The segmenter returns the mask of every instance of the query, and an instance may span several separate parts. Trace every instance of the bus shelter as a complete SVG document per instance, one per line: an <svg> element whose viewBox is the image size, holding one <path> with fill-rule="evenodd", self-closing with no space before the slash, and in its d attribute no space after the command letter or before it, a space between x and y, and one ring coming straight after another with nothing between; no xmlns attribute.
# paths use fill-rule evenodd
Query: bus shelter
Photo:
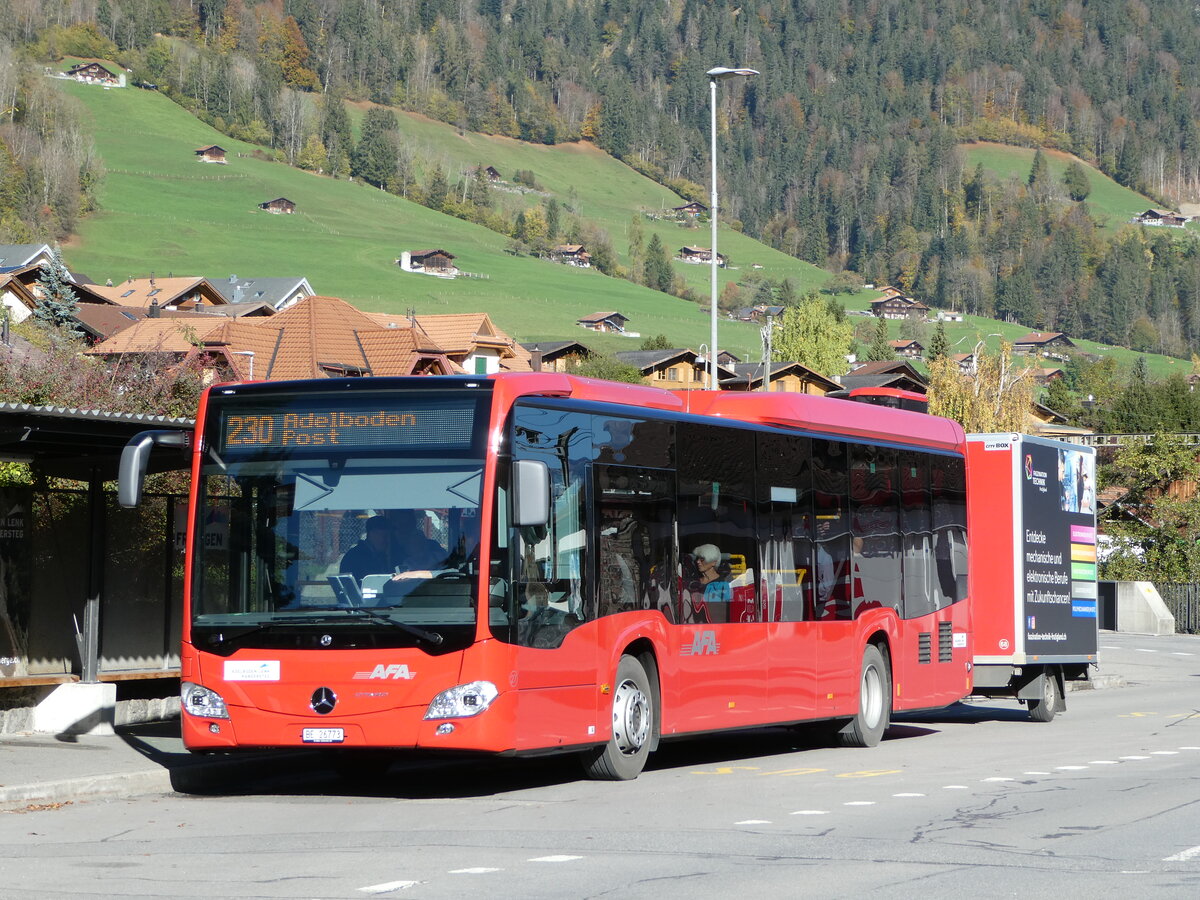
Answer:
<svg viewBox="0 0 1200 900"><path fill-rule="evenodd" d="M186 504L185 489L150 495L138 510L122 510L116 502L115 483L121 451L130 438L147 429L191 429L192 420L0 402L0 731L75 733L102 731L111 727L119 685L179 676L177 651L182 584L182 553L177 549L176 522ZM184 466L185 460L161 452L153 462L161 471Z"/></svg>

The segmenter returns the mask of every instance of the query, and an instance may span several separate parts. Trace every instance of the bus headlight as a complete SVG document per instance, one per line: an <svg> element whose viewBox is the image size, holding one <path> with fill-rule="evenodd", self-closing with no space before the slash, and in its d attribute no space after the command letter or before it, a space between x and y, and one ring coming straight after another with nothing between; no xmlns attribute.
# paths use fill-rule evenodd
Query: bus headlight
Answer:
<svg viewBox="0 0 1200 900"><path fill-rule="evenodd" d="M229 715L223 698L215 692L201 685L184 681L181 685L181 703L184 710L194 716L206 718L219 718L228 719Z"/></svg>
<svg viewBox="0 0 1200 900"><path fill-rule="evenodd" d="M495 685L486 681L476 681L466 684L456 686L437 695L431 702L424 716L425 720L472 717L486 710L499 694Z"/></svg>

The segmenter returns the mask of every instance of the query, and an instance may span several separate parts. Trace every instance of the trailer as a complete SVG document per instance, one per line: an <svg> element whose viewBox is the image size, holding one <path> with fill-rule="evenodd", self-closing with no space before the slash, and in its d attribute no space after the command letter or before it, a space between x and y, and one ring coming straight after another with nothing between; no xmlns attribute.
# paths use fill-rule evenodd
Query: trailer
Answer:
<svg viewBox="0 0 1200 900"><path fill-rule="evenodd" d="M1032 720L1049 723L1064 706L1067 681L1086 681L1097 660L1097 553L1095 452L1092 448L1017 433L967 435L968 531L970 538L969 584L973 637L973 693L989 697L1014 697L1027 705Z"/></svg>

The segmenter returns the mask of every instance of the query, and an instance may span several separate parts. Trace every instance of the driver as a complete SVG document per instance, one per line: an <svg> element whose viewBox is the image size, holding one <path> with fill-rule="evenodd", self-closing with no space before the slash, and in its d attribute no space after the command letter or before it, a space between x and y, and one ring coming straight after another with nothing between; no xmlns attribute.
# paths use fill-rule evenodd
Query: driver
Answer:
<svg viewBox="0 0 1200 900"><path fill-rule="evenodd" d="M432 577L432 570L443 567L448 555L439 544L426 537L418 526L418 519L413 510L394 510L389 516L377 515L366 521L364 538L344 555L340 564L340 572L351 574L361 582L366 575L389 573L396 579L404 577Z"/></svg>

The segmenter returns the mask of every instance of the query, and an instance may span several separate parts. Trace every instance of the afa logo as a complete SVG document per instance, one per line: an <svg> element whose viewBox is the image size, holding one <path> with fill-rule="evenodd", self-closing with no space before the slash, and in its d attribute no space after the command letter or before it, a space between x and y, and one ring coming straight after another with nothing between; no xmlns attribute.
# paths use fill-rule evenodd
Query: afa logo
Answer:
<svg viewBox="0 0 1200 900"><path fill-rule="evenodd" d="M1032 480L1033 476L1033 462L1031 454L1026 454L1025 458L1024 469L1025 476L1027 480Z"/></svg>
<svg viewBox="0 0 1200 900"><path fill-rule="evenodd" d="M681 648L681 655L685 656L719 654L719 644L716 639L715 631L710 630L696 632L690 645L685 644Z"/></svg>
<svg viewBox="0 0 1200 900"><path fill-rule="evenodd" d="M373 670L356 672L352 678L357 679L388 679L397 680L401 679L410 680L416 678L416 673L409 670L407 664L377 664Z"/></svg>

